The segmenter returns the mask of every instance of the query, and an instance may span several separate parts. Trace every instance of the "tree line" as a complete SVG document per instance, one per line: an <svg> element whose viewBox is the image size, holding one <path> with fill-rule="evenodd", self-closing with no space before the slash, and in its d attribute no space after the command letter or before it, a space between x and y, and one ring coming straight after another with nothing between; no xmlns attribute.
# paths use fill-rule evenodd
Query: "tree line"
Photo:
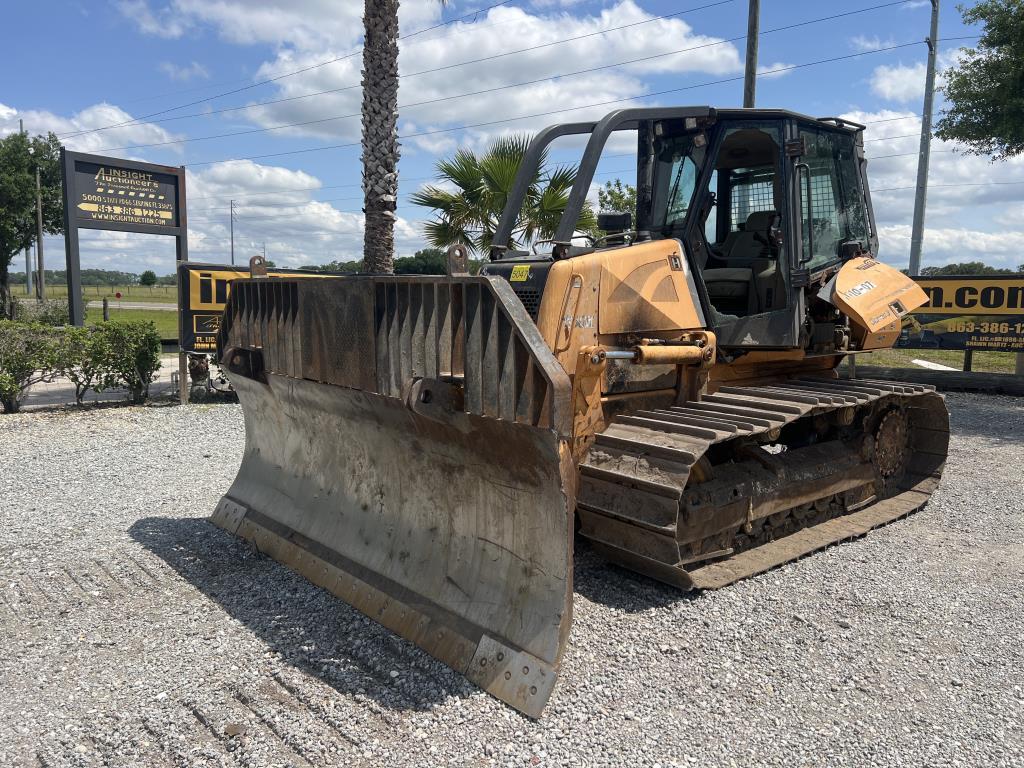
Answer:
<svg viewBox="0 0 1024 768"><path fill-rule="evenodd" d="M158 276L151 270L144 271L140 274L126 271L98 269L81 269L80 273L82 286L121 286L140 285L144 286L159 285L176 285L176 278L174 274ZM47 285L66 284L66 270L54 270L46 269L45 274ZM8 281L13 285L24 285L26 281L26 272L10 272Z"/></svg>

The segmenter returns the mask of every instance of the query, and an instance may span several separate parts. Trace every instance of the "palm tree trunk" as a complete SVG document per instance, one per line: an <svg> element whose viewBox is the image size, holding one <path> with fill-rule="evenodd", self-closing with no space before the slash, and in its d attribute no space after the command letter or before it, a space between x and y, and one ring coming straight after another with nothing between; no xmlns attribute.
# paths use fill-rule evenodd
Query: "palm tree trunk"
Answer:
<svg viewBox="0 0 1024 768"><path fill-rule="evenodd" d="M393 271L394 227L398 185L397 166L400 153L397 130L398 61L398 0L365 0L364 17L362 128L362 150L365 223L364 238L364 271L389 274Z"/></svg>

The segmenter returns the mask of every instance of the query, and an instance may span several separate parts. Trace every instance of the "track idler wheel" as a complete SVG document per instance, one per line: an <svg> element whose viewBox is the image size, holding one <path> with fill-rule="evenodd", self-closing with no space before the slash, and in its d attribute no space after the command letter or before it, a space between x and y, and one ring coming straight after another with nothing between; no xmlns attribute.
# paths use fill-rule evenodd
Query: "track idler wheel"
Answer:
<svg viewBox="0 0 1024 768"><path fill-rule="evenodd" d="M909 426L906 411L900 407L888 411L880 420L875 431L874 462L881 476L887 480L900 474L906 465L909 454Z"/></svg>

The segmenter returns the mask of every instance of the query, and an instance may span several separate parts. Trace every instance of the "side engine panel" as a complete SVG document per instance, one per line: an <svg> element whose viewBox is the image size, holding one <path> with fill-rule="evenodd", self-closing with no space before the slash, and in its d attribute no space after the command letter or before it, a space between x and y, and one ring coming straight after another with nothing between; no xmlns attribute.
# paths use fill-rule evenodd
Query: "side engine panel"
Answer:
<svg viewBox="0 0 1024 768"><path fill-rule="evenodd" d="M542 335L566 371L573 374L580 348L600 344L612 347L627 345L638 338L670 338L684 331L703 329L706 325L689 266L678 240L658 240L614 248L552 262L547 261L495 262L487 265L486 272L506 278L537 324Z"/></svg>

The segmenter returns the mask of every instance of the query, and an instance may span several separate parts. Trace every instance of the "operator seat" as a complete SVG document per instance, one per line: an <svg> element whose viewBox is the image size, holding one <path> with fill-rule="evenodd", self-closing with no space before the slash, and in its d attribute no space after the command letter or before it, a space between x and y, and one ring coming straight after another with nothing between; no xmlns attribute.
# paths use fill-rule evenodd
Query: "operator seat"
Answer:
<svg viewBox="0 0 1024 768"><path fill-rule="evenodd" d="M721 260L728 266L703 270L703 277L710 301L718 311L743 316L769 310L775 298L774 287L778 261L773 257L768 233L779 215L773 209L751 213L742 229L729 234L723 244Z"/></svg>
<svg viewBox="0 0 1024 768"><path fill-rule="evenodd" d="M775 210L764 210L750 213L743 228L728 235L722 249L724 258L729 261L740 260L747 261L769 255L771 249L769 238L769 231L779 216Z"/></svg>

